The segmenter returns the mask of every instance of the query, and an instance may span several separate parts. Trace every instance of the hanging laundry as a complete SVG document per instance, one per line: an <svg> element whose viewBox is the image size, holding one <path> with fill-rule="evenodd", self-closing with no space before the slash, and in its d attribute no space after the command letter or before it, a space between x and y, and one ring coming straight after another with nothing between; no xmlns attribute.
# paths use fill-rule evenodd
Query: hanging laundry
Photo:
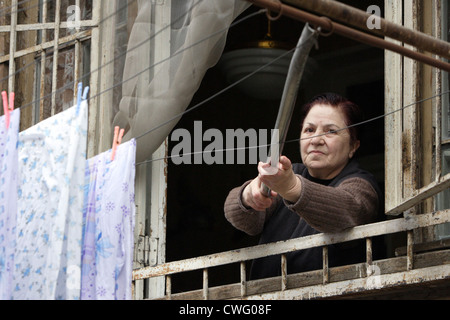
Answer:
<svg viewBox="0 0 450 320"><path fill-rule="evenodd" d="M17 149L19 131L20 117L20 108L10 112L9 127L6 129L6 116L0 117L0 300L12 300L13 275L15 240L16 212L17 212L17 185L18 163L18 147Z"/></svg>
<svg viewBox="0 0 450 320"><path fill-rule="evenodd" d="M134 196L135 167L136 142L134 139L118 146L112 161L112 149L88 160L88 164L86 168L87 190L87 200L85 205L84 218L82 262L81 299L90 300L124 300L131 299L132 259L134 240L135 207Z"/></svg>
<svg viewBox="0 0 450 320"><path fill-rule="evenodd" d="M84 197L84 175L86 163L87 115L88 106L86 100L78 107L73 107L41 122L19 134L19 176L18 183L17 242L15 254L14 284L13 299L62 299L71 300L80 298L81 258L82 224Z"/></svg>

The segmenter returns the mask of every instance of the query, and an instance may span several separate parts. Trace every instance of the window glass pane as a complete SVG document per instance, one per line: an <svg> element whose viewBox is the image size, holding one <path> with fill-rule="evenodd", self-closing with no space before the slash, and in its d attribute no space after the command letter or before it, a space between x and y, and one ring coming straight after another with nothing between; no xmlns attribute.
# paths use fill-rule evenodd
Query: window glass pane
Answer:
<svg viewBox="0 0 450 320"><path fill-rule="evenodd" d="M55 104L55 114L65 110L73 105L75 82L80 81L79 77L89 72L85 64L90 60L90 52L84 49L89 46L90 40L81 42L81 49L77 54L74 42L70 42L61 46L58 52L56 82L56 91L52 93L53 87L53 61L54 49L51 47L45 51L45 56L36 55L36 65L39 67L35 77L35 113L34 118L36 122L51 116L52 102L52 94L56 95ZM61 5L60 18L61 22L68 21L75 23L77 19L86 20L92 18L92 0L62 0ZM55 11L56 1L49 1L39 0L39 22L51 22L55 20ZM46 43L54 40L55 34L55 29L38 30L37 43ZM64 28L60 28L59 33L60 38L91 28L79 28L75 25L72 27ZM77 62L81 64L79 75L75 75L76 65ZM41 72L43 72L43 78L41 83ZM29 41L26 46L32 46ZM88 80L84 78L85 83Z"/></svg>

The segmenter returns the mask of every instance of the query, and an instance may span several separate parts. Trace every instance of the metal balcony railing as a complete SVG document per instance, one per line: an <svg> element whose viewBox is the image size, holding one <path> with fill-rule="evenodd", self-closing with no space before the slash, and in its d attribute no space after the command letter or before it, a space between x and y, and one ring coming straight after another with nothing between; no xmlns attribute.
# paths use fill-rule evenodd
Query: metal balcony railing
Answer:
<svg viewBox="0 0 450 320"><path fill-rule="evenodd" d="M392 220L359 226L340 233L325 233L245 248L137 269L133 273L133 282L144 279L164 276L166 281L166 294L162 299L305 299L334 297L401 286L439 282L450 280L450 250L443 250L419 254L415 252L413 231L420 228L442 224L450 221L450 209L425 214L410 215ZM349 266L328 268L328 245L366 238L366 262ZM314 247L323 247L323 269L297 274L287 274L286 253ZM372 256L372 238L406 231L407 239L405 256L373 261ZM281 255L281 277L250 281L246 280L246 261L272 255ZM203 289L175 294L171 294L171 275L181 273L203 269ZM221 266L229 264L240 264L240 283L216 287L208 287L208 269Z"/></svg>

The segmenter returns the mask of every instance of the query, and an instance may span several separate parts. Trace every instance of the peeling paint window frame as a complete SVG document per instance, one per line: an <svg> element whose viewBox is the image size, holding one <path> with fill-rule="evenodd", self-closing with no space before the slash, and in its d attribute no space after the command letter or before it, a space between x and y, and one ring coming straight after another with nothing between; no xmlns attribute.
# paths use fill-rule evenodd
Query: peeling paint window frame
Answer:
<svg viewBox="0 0 450 320"><path fill-rule="evenodd" d="M450 94L447 94L442 97L442 106L441 141L441 169L443 175L450 173ZM442 32L442 38L448 42L450 38L450 7L446 1L444 1L441 8L442 12L441 17L442 24L441 28ZM450 190L447 189L436 196L436 209L441 210L450 208ZM450 222L436 227L435 231L436 237L438 240L450 238ZM448 72L442 72L442 91L444 92L450 90L450 76Z"/></svg>
<svg viewBox="0 0 450 320"><path fill-rule="evenodd" d="M448 157L450 139L444 137L447 122L449 100L447 92L449 87L448 74L436 68L431 68L411 59L385 52L385 128L385 213L389 216L424 214L442 209L448 208L450 178ZM412 29L419 30L440 38L448 38L448 5L441 2L406 2L399 0L385 0L385 15L388 20ZM432 226L413 232L417 242L432 242L450 236L449 224L437 227Z"/></svg>
<svg viewBox="0 0 450 320"><path fill-rule="evenodd" d="M23 3L17 0L3 1L4 7L0 21L0 38L4 39L4 47L0 49L1 53L0 62L0 77L8 80L2 81L1 89L16 93L16 107L20 107L22 111L21 122L21 131L45 119L74 105L78 81L83 81L85 86L89 84L89 77L84 75L89 73L91 65L90 61L92 30L97 27L97 22L94 18L94 6L99 4L98 0L59 0L55 1L39 0L32 0ZM79 8L80 15L73 20L71 8Z"/></svg>

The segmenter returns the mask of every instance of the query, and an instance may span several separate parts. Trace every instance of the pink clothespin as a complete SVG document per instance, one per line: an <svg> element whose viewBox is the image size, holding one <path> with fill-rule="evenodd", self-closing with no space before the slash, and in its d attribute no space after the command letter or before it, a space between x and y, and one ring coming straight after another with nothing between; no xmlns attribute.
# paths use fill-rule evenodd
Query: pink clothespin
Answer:
<svg viewBox="0 0 450 320"><path fill-rule="evenodd" d="M120 129L119 126L116 126L114 130L114 136L112 148L111 161L113 161L114 160L117 148L120 144L122 140L124 133L125 130L124 129Z"/></svg>
<svg viewBox="0 0 450 320"><path fill-rule="evenodd" d="M2 92L3 105L5 117L6 130L7 129L9 128L10 118L10 114L14 109L14 104L15 96L14 92L10 92L10 100L8 105L8 99L7 92L5 91Z"/></svg>

